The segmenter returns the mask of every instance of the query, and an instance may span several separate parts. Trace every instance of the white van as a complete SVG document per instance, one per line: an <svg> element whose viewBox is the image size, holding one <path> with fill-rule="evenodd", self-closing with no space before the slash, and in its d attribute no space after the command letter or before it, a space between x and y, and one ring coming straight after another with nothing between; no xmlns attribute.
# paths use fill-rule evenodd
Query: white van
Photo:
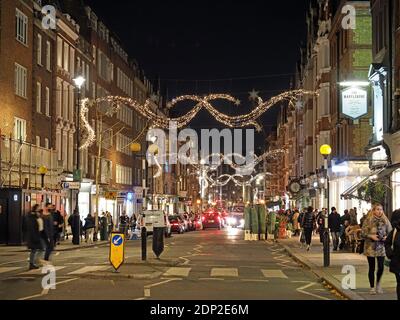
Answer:
<svg viewBox="0 0 400 320"><path fill-rule="evenodd" d="M147 210L142 213L139 218L139 224L141 228L146 227L147 234L152 234L153 232L153 228L156 227L165 228L165 236L167 237L171 236L171 226L165 212L161 210Z"/></svg>

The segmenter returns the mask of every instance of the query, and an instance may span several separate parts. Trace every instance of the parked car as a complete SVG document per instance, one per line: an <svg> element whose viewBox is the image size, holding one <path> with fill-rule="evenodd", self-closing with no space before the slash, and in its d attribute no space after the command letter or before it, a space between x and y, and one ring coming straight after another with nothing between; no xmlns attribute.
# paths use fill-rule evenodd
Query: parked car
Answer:
<svg viewBox="0 0 400 320"><path fill-rule="evenodd" d="M194 231L201 230L202 230L202 220L200 216L201 215L195 215L195 217L193 219Z"/></svg>
<svg viewBox="0 0 400 320"><path fill-rule="evenodd" d="M184 222L180 216L175 215L173 216L169 216L168 218L171 228L171 233L176 233L183 234L185 229Z"/></svg>
<svg viewBox="0 0 400 320"><path fill-rule="evenodd" d="M222 218L218 212L216 211L208 211L206 212L205 212L202 218L202 224L203 230L207 229L208 228L217 228L220 230L222 227Z"/></svg>
<svg viewBox="0 0 400 320"><path fill-rule="evenodd" d="M191 223L189 218L187 214L180 214L179 216L182 220L184 224L184 232L188 232L190 231L190 227Z"/></svg>

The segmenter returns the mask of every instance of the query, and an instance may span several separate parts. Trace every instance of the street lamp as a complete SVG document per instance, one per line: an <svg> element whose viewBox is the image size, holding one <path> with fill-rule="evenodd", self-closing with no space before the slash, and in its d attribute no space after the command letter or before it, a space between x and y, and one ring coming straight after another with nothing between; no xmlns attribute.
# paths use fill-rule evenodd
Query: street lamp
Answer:
<svg viewBox="0 0 400 320"><path fill-rule="evenodd" d="M330 145L325 144L320 147L320 152L324 159L324 176L323 180L324 184L323 193L323 200L327 195L327 211L325 216L324 231L323 243L324 257L324 267L330 267L330 256L329 233L329 227L328 223L329 207L329 185L327 172L328 170L328 156L332 154L332 149Z"/></svg>
<svg viewBox="0 0 400 320"><path fill-rule="evenodd" d="M76 161L77 159L76 171L74 175L73 176L73 180L76 181L80 182L81 180L80 163L80 150L79 146L80 138L80 124L81 102L81 89L86 80L83 76L79 76L75 78L74 77L73 81L78 91L78 100L77 98L78 104L77 109L78 111L76 117L76 138L77 150ZM78 188L76 195L76 202L75 209L78 213L79 215L79 192L80 190ZM97 226L98 222L97 219L97 215L96 213L96 218L95 225ZM95 239L97 239L97 232L95 235Z"/></svg>

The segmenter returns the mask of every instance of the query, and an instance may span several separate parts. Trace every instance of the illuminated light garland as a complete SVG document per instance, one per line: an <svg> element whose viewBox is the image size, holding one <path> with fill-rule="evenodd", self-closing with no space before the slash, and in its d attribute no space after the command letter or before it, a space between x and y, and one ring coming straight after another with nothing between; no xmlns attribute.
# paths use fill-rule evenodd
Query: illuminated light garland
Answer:
<svg viewBox="0 0 400 320"><path fill-rule="evenodd" d="M81 150L86 149L91 146L94 142L96 137L95 133L93 129L88 122L86 118L88 111L89 111L88 106L88 99L83 99L81 102L80 118L82 123L83 123L84 127L87 131L88 135L85 141L80 147Z"/></svg>
<svg viewBox="0 0 400 320"><path fill-rule="evenodd" d="M187 95L176 98L167 104L169 108L173 108L179 103L185 101L192 101L197 103L186 115L175 118L170 118L156 114L151 108L151 100L146 100L145 104L139 104L135 99L118 96L110 96L93 100L96 104L104 102L110 103L113 110L118 110L121 104L130 106L142 116L151 121L153 126L159 128L168 129L170 121L176 122L178 128L182 128L192 121L202 109L206 109L217 121L231 128L239 128L255 126L257 130L261 130L260 125L256 123L256 120L273 106L282 101L289 101L289 105L294 105L294 101L305 95L317 95L317 93L300 89L298 90L288 91L272 98L265 102L258 96L258 106L248 114L237 116L230 116L220 112L213 107L210 102L217 100L224 100L233 103L237 105L240 101L229 95L225 94L213 94L203 97L192 95Z"/></svg>

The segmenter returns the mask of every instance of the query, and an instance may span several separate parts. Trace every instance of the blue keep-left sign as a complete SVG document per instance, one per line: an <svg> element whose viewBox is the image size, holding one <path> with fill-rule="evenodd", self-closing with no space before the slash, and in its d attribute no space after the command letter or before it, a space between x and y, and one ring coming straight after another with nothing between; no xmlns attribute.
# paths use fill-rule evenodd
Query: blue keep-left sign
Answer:
<svg viewBox="0 0 400 320"><path fill-rule="evenodd" d="M115 235L112 239L112 241L113 245L118 246L122 245L123 241L123 239L121 235Z"/></svg>

